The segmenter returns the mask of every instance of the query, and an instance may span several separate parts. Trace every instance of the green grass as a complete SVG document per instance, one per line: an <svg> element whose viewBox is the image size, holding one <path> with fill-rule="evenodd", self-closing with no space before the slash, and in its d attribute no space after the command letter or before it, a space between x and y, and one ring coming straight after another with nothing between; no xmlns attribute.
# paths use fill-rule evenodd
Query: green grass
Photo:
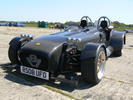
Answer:
<svg viewBox="0 0 133 100"><path fill-rule="evenodd" d="M38 24L37 23L33 23L33 25L31 22L30 24L26 24L25 27L38 27Z"/></svg>
<svg viewBox="0 0 133 100"><path fill-rule="evenodd" d="M116 30L123 31L126 29L132 29L133 31L133 27L121 27L117 28L113 28Z"/></svg>

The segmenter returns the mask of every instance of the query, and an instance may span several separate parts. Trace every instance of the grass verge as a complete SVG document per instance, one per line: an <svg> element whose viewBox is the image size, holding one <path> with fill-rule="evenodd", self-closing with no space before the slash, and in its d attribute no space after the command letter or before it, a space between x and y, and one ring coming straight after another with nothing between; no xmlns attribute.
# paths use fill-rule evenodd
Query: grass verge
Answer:
<svg viewBox="0 0 133 100"><path fill-rule="evenodd" d="M25 24L25 27L38 27L38 24L34 23L35 24Z"/></svg>

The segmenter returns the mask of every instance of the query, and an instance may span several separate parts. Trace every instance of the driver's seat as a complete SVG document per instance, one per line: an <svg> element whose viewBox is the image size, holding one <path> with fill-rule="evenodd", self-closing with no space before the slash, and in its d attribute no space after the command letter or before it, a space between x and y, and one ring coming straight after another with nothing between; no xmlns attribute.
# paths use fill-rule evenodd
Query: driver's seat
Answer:
<svg viewBox="0 0 133 100"><path fill-rule="evenodd" d="M108 25L107 21L103 20L105 21L101 21L100 26L102 28L106 35L106 41L109 41L110 37L110 33L111 31L112 30L108 29Z"/></svg>
<svg viewBox="0 0 133 100"><path fill-rule="evenodd" d="M87 26L87 21L85 20L81 20L80 26L83 28Z"/></svg>
<svg viewBox="0 0 133 100"><path fill-rule="evenodd" d="M103 20L105 21L101 21L100 26L103 30L104 29L108 27L108 25L107 21Z"/></svg>

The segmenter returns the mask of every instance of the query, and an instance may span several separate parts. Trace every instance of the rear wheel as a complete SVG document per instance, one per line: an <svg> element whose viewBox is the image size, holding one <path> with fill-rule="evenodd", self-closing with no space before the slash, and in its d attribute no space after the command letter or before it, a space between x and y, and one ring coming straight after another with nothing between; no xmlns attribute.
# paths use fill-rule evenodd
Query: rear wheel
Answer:
<svg viewBox="0 0 133 100"><path fill-rule="evenodd" d="M118 51L114 51L113 55L117 57L122 56L122 50L116 50Z"/></svg>
<svg viewBox="0 0 133 100"><path fill-rule="evenodd" d="M101 47L98 52L96 56L96 57L85 60L81 62L81 70L82 78L89 83L95 84L99 83L102 78L103 78L105 66L106 60L106 56L105 51L103 47Z"/></svg>

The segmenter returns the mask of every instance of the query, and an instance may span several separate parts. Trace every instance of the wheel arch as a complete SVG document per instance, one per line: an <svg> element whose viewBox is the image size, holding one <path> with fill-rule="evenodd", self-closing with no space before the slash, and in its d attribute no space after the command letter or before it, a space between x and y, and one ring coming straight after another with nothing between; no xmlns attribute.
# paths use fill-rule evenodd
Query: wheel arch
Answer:
<svg viewBox="0 0 133 100"><path fill-rule="evenodd" d="M117 50L121 50L123 47L125 43L126 45L126 32L124 31L118 31L112 30L111 33L112 35L110 41L110 45L114 48L115 52Z"/></svg>
<svg viewBox="0 0 133 100"><path fill-rule="evenodd" d="M87 43L81 53L81 58L80 56L81 60L86 60L87 59L96 57L97 54L100 48L103 47L105 51L106 56L107 56L105 44L103 43L88 43L88 45Z"/></svg>
<svg viewBox="0 0 133 100"><path fill-rule="evenodd" d="M21 37L16 37L12 39L9 43L10 46L15 47L17 46L22 42L20 41Z"/></svg>

